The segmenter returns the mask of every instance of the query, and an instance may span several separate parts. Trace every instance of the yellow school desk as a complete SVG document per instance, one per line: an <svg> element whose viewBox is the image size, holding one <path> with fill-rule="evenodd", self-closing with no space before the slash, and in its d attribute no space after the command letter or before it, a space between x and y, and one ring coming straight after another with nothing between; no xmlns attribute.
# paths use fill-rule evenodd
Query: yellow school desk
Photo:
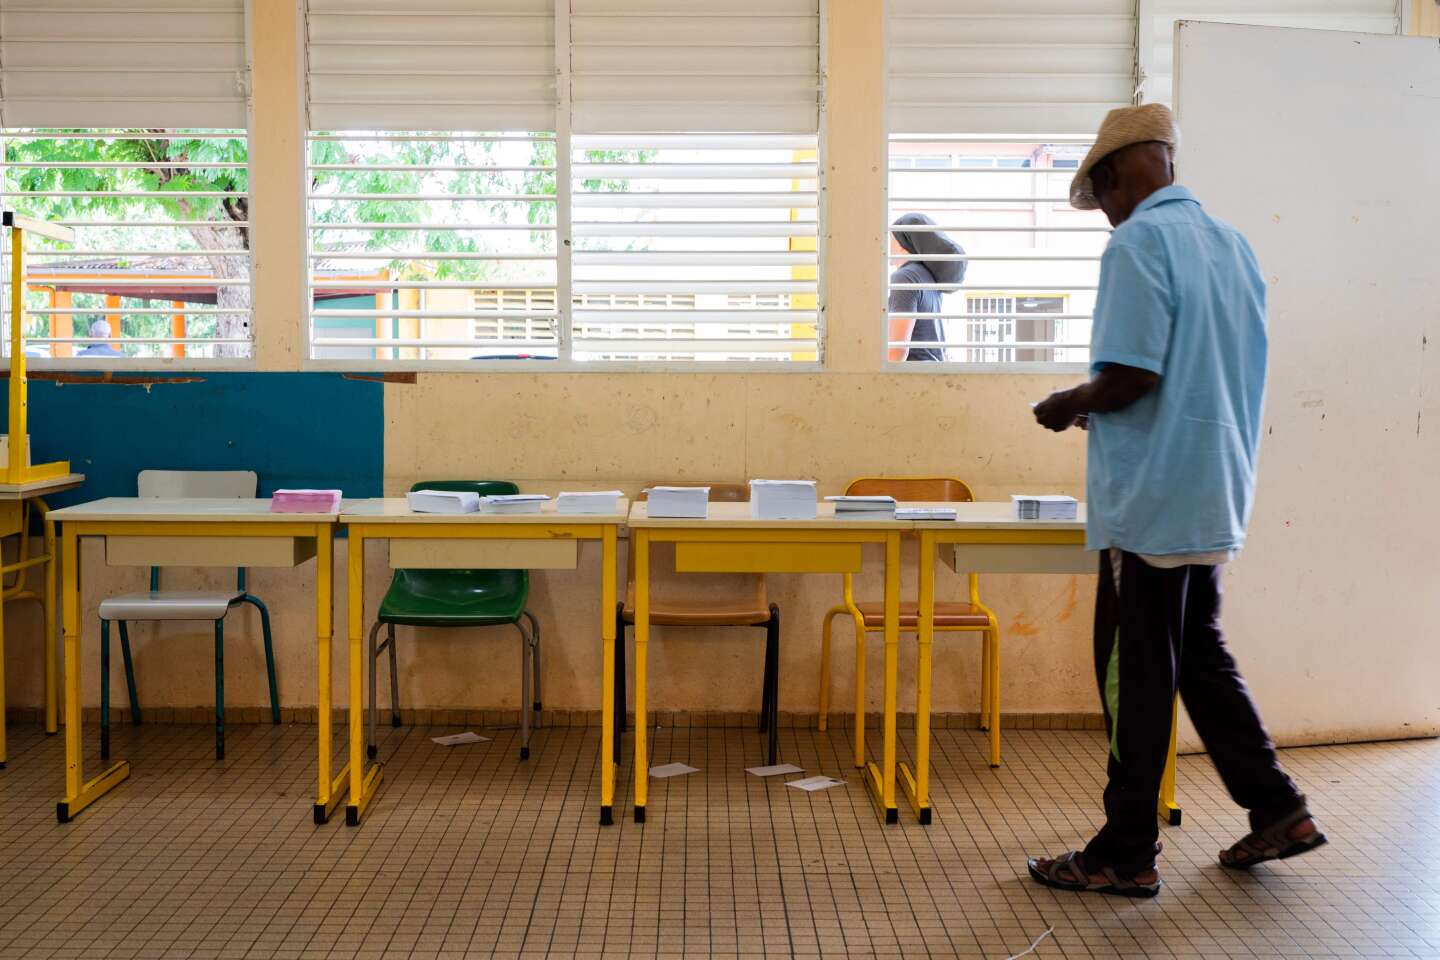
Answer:
<svg viewBox="0 0 1440 960"><path fill-rule="evenodd" d="M269 513L270 500L222 499L108 498L51 512L50 518L61 525L65 700L66 771L64 796L57 806L58 820L66 822L129 776L129 762L118 760L98 776L86 782L82 769L81 668L80 648L82 632L80 539L88 537L104 539L107 565L158 566L295 567L312 557L316 558L316 601L318 664L318 794L314 814L321 823L333 808L345 782L345 769L332 781L330 775L331 711L332 573L335 514Z"/></svg>
<svg viewBox="0 0 1440 960"><path fill-rule="evenodd" d="M573 569L578 565L579 541L592 540L602 543L600 623L603 652L602 687L606 712L602 721L602 823L609 823L614 781L612 705L614 661L617 539L629 503L622 498L615 514L558 514L553 500L544 503L539 514L426 514L411 512L404 497L345 501L339 519L347 528L348 546L350 769L357 772L350 780L345 822L357 826L381 781L383 767L376 763L365 769L365 707L362 688L366 657L361 645L364 637L364 542L373 539L389 540L391 569Z"/></svg>
<svg viewBox="0 0 1440 960"><path fill-rule="evenodd" d="M895 789L900 553L901 533L914 525L905 521L866 519L836 519L832 503L821 503L815 520L752 520L749 503L710 502L706 519L649 518L646 503L634 504L629 521L631 548L635 553L635 821L644 821L648 790L646 695L647 648L649 635L650 544L657 542L675 543L676 572L743 573L859 573L861 566L864 544L884 545L884 708L882 765L868 764L863 778L888 823L898 822ZM612 708L606 688L606 717Z"/></svg>
<svg viewBox="0 0 1440 960"><path fill-rule="evenodd" d="M917 706L916 717L916 770L900 764L901 787L920 822L929 824L931 815L928 796L929 726L934 626L934 577L937 548L941 560L957 573L1066 574L1096 574L1099 554L1085 552L1085 505L1080 505L1076 521L1018 520L1011 502L905 504L956 508L957 521L914 522L919 537ZM1172 824L1180 824L1181 812L1175 801L1175 731L1173 716L1171 742L1158 805L1158 814ZM999 724L990 723L992 757L998 756ZM998 713L999 685L992 677L992 704ZM991 667L998 676L1000 659L997 652Z"/></svg>
<svg viewBox="0 0 1440 960"><path fill-rule="evenodd" d="M14 587L0 591L0 768L4 767L8 758L5 727L4 638L4 603L19 599L41 599L43 614L43 631L45 731L53 734L58 730L55 640L55 571L53 561L55 553L54 526L42 496L78 487L85 479L81 474L66 475L16 484L0 484L0 538L18 534L28 539L27 510L32 501L45 516L43 552L37 556L28 556L28 543L22 543L16 562L0 565L0 575L20 574ZM24 588L25 570L44 564L43 592L39 594Z"/></svg>

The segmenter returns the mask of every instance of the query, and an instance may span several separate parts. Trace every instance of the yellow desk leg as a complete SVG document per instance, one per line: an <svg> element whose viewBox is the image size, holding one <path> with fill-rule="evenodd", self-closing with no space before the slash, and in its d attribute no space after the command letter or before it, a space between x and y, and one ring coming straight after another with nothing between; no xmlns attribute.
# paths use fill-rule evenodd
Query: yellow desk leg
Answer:
<svg viewBox="0 0 1440 960"><path fill-rule="evenodd" d="M635 672L634 795L635 799L634 816L635 822L644 822L648 795L647 716L647 659L650 628L650 538L648 530L632 530L631 548L635 553L636 586L635 617Z"/></svg>
<svg viewBox="0 0 1440 960"><path fill-rule="evenodd" d="M63 799L57 803L57 820L62 823L69 822L82 810L128 777L131 770L127 761L117 761L99 776L87 782L83 778L83 764L80 668L81 619L80 614L80 569L78 536L66 530L63 534L63 568L62 575L65 685L65 734L66 756L65 791Z"/></svg>
<svg viewBox="0 0 1440 960"><path fill-rule="evenodd" d="M348 673L349 701L348 705L349 727L349 799L346 809L346 825L358 826L381 781L383 767L376 763L366 770L363 680L367 666L362 646L364 627L364 533L352 525L349 529L347 551L348 583Z"/></svg>
<svg viewBox="0 0 1440 960"><path fill-rule="evenodd" d="M330 524L317 525L316 579L317 679L317 791L313 814L316 825L326 823L345 794L349 770L348 764L337 774L332 774L333 760L333 529Z"/></svg>
<svg viewBox="0 0 1440 960"><path fill-rule="evenodd" d="M1172 725L1168 756L1163 776L1157 812L1160 818L1172 826L1179 826L1182 821L1182 812L1176 800L1176 764L1178 713L1178 698L1172 706Z"/></svg>
<svg viewBox="0 0 1440 960"><path fill-rule="evenodd" d="M855 767L862 770L866 769L865 750L865 732L867 699L866 680L866 628L863 617L856 617L854 621L855 639L855 702L853 740Z"/></svg>
<svg viewBox="0 0 1440 960"><path fill-rule="evenodd" d="M45 512L44 527L44 550L47 557L44 572L43 614L44 628L45 712L45 733L54 735L58 730L58 686L55 637L56 581L56 546L55 525L48 515L48 509L41 500L37 502Z"/></svg>
<svg viewBox="0 0 1440 960"><path fill-rule="evenodd" d="M617 764L617 745L614 739L614 717L617 706L614 699L616 624L617 528L613 525L606 525L602 534L601 603L602 675L601 794L600 824L613 825L613 809Z"/></svg>
<svg viewBox="0 0 1440 960"><path fill-rule="evenodd" d="M4 674L4 606L3 597L0 597L0 769L4 768L8 758L6 738L6 731L7 723L5 711L6 707L4 692L5 679ZM25 575L23 571L19 576L22 584Z"/></svg>
<svg viewBox="0 0 1440 960"><path fill-rule="evenodd" d="M935 536L931 531L921 531L919 544L918 593L918 648L916 726L916 768L913 774L904 762L899 765L900 783L919 822L924 825L931 824L932 814L928 799L928 779L933 656Z"/></svg>
<svg viewBox="0 0 1440 960"><path fill-rule="evenodd" d="M884 596L884 710L882 722L882 765L869 764L866 773L866 782L881 808L886 824L898 823L898 810L895 799L897 714L900 551L900 532L888 532L885 541Z"/></svg>

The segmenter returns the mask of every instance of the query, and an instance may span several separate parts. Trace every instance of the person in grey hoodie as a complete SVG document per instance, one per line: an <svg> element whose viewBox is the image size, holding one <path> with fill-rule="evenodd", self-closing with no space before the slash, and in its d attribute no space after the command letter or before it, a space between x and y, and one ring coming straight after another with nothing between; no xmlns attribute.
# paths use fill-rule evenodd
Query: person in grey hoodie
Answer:
<svg viewBox="0 0 1440 960"><path fill-rule="evenodd" d="M962 255L966 252L960 245L940 231L906 231L903 227L919 225L934 226L934 221L923 213L907 213L896 219L892 233L892 252L914 254L916 259L904 261L890 277L891 284L942 284L942 289L893 289L889 295L890 341L935 342L945 341L943 321L936 318L894 318L897 313L937 313L942 311L942 294L960 288L969 261L927 259L926 255ZM923 361L940 361L945 359L945 349L940 347L891 348L888 353L890 360Z"/></svg>

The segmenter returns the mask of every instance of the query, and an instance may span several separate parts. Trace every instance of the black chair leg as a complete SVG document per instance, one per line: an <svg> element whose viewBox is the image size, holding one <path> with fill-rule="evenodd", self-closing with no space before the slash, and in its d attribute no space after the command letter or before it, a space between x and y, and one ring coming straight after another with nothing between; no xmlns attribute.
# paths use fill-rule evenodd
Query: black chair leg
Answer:
<svg viewBox="0 0 1440 960"><path fill-rule="evenodd" d="M223 634L224 618L214 621L215 651L215 680L216 684L215 725L216 736L215 749L216 760L223 760L225 755L224 689Z"/></svg>
<svg viewBox="0 0 1440 960"><path fill-rule="evenodd" d="M780 612L777 604L770 604L771 619L767 624L767 661L771 664L769 674L770 688L768 692L769 711L768 726L768 764L773 766L777 763L778 749L778 712Z"/></svg>
<svg viewBox="0 0 1440 960"><path fill-rule="evenodd" d="M773 646L773 635L772 622L774 618L774 609L773 604L771 620L764 623L767 635L762 676L762 699L757 728L759 732L766 733L770 728L770 723L773 706L772 702L776 669Z"/></svg>
<svg viewBox="0 0 1440 960"><path fill-rule="evenodd" d="M110 621L101 618L100 645L100 760L108 760L110 753L109 693L110 673Z"/></svg>
<svg viewBox="0 0 1440 960"><path fill-rule="evenodd" d="M141 724L141 708L139 703L131 650L126 622L121 619L118 623L120 646L124 664L132 725L137 726Z"/></svg>

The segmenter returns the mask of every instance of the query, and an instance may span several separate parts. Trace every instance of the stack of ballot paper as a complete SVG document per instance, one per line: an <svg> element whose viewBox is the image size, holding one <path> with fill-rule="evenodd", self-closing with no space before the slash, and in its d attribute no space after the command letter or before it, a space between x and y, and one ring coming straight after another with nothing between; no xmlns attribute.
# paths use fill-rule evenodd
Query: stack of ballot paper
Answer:
<svg viewBox="0 0 1440 960"><path fill-rule="evenodd" d="M543 504L551 499L547 494L514 494L512 495L492 495L484 497L481 503L481 512L488 514L539 514Z"/></svg>
<svg viewBox="0 0 1440 960"><path fill-rule="evenodd" d="M279 513L336 513L339 509L342 491L333 489L282 489L274 491L271 499L270 512Z"/></svg>
<svg viewBox="0 0 1440 960"><path fill-rule="evenodd" d="M647 516L653 518L705 518L707 514L710 487L706 486L688 487L657 486L647 490Z"/></svg>
<svg viewBox="0 0 1440 960"><path fill-rule="evenodd" d="M894 497L883 495L859 496L843 495L845 496L826 496L826 501L834 504L836 518L857 519L894 519L897 507Z"/></svg>
<svg viewBox="0 0 1440 960"><path fill-rule="evenodd" d="M480 508L481 497L475 492L434 490L423 489L409 492L407 496L407 503L410 510L417 513L462 514L477 512Z"/></svg>
<svg viewBox="0 0 1440 960"><path fill-rule="evenodd" d="M766 520L815 519L817 515L816 481L798 480L750 480L751 518Z"/></svg>
<svg viewBox="0 0 1440 960"><path fill-rule="evenodd" d="M931 522L952 522L958 519L958 512L956 508L943 506L911 506L898 508L895 512L895 519L900 520Z"/></svg>
<svg viewBox="0 0 1440 960"><path fill-rule="evenodd" d="M1072 497L1056 495L1011 495L1015 505L1018 519L1027 520L1076 520L1078 501Z"/></svg>
<svg viewBox="0 0 1440 960"><path fill-rule="evenodd" d="M558 514L613 514L619 511L619 502L623 495L623 491L615 490L607 491L559 492L556 503Z"/></svg>

